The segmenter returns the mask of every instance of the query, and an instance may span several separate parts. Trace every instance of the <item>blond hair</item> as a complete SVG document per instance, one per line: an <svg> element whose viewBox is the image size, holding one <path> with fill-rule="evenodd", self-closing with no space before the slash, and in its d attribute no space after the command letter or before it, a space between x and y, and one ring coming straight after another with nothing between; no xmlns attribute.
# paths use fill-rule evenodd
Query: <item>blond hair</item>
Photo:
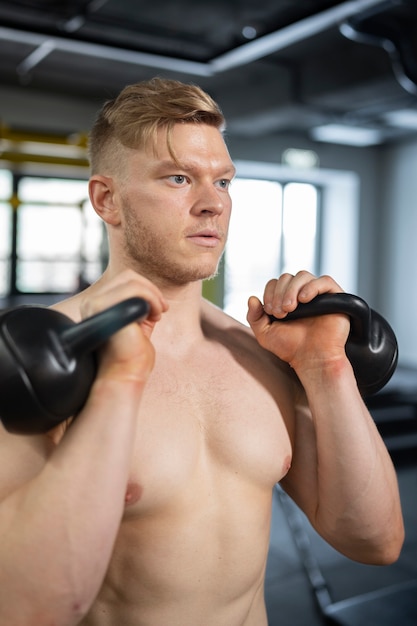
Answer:
<svg viewBox="0 0 417 626"><path fill-rule="evenodd" d="M159 129L166 128L168 150L175 161L175 155L170 140L172 128L176 123L203 123L216 127L223 133L225 126L225 119L218 105L207 93L197 86L169 79L155 78L130 85L124 88L116 98L105 103L98 115L89 135L89 154L92 173L111 173L119 165L122 147L136 149L144 148L150 144L155 145L156 134Z"/></svg>

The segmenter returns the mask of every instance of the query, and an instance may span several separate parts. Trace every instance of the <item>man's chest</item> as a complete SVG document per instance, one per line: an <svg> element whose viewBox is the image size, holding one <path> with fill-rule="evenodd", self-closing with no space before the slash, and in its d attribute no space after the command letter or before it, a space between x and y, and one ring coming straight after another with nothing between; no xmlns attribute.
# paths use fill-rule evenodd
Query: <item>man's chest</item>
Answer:
<svg viewBox="0 0 417 626"><path fill-rule="evenodd" d="M264 487L268 487L279 481L288 469L291 458L291 446L289 436L276 398L251 373L233 363L224 361L216 363L183 363L181 367L170 367L168 363L156 367L146 389L140 408L132 469L132 481L140 483L145 505L147 494L149 505L154 504L191 486L196 479L206 479L208 474L225 481L231 476L238 477L243 481Z"/></svg>

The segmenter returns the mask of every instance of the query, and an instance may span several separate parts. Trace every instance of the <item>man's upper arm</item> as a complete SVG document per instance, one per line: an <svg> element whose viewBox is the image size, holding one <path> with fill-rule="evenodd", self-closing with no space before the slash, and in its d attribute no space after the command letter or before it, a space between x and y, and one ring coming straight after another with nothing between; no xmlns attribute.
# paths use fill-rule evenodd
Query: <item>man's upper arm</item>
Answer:
<svg viewBox="0 0 417 626"><path fill-rule="evenodd" d="M39 435L25 436L12 434L6 431L0 422L0 503L9 494L21 486L29 481L40 472L55 446L54 439L46 435Z"/></svg>
<svg viewBox="0 0 417 626"><path fill-rule="evenodd" d="M281 482L284 489L294 500L309 518L312 523L316 511L318 490L317 475L318 470L317 447L315 430L310 410L305 397L304 391L301 391L294 408L294 417L295 423L294 427L293 454L291 467L288 473Z"/></svg>

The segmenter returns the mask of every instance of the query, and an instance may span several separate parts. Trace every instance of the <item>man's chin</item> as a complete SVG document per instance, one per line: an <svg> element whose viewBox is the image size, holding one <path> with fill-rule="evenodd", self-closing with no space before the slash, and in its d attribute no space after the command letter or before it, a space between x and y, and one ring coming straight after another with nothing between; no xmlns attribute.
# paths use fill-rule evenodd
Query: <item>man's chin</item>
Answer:
<svg viewBox="0 0 417 626"><path fill-rule="evenodd" d="M170 274L170 279L178 285L184 285L189 283L201 281L214 279L218 274L218 266L212 266L204 268L200 267L194 269L194 271L192 267L189 267L185 270L179 270Z"/></svg>

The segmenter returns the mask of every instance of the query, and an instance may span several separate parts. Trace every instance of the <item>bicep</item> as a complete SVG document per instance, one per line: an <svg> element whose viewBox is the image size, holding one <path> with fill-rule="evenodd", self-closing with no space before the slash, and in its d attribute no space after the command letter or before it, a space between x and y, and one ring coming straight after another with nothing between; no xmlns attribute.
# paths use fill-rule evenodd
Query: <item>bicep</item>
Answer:
<svg viewBox="0 0 417 626"><path fill-rule="evenodd" d="M281 485L288 494L304 512L311 521L314 517L318 500L318 461L316 435L311 412L308 406L304 393L300 393L295 404L293 416L293 434L292 441L293 447L291 467L288 473L281 481Z"/></svg>
<svg viewBox="0 0 417 626"><path fill-rule="evenodd" d="M53 438L45 435L39 435L25 436L12 434L6 431L0 422L0 502L11 493L34 478L42 469L56 445Z"/></svg>

